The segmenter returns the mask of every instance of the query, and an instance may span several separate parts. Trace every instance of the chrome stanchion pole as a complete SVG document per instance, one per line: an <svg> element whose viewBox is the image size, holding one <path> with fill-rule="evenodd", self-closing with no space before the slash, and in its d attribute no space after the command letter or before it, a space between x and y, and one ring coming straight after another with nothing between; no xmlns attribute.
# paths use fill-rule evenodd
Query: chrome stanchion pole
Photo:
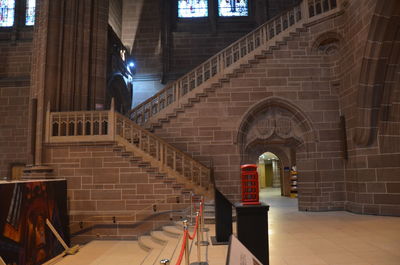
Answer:
<svg viewBox="0 0 400 265"><path fill-rule="evenodd" d="M184 235L186 234L185 252L185 263L186 265L190 265L189 256L189 238L187 232L188 234L188 221L186 220L183 221L184 231Z"/></svg>
<svg viewBox="0 0 400 265"><path fill-rule="evenodd" d="M198 220L199 223L196 229L198 230L196 230L197 236L197 254L198 264L201 264L201 260L200 243L200 238L199 236L201 232L200 226L200 222L199 218L200 220L199 212L196 212L196 216Z"/></svg>
<svg viewBox="0 0 400 265"><path fill-rule="evenodd" d="M203 196L201 199L200 206L201 214L200 218L201 222L200 221L201 226L200 230L201 238L200 245L203 246L208 246L209 244L209 242L204 240L204 237L203 232L207 232L208 231L204 226L204 205Z"/></svg>
<svg viewBox="0 0 400 265"><path fill-rule="evenodd" d="M204 223L205 225L204 221L205 209L204 204L204 200L202 195L201 199L202 207L202 213L201 217L202 221L201 224L202 222L202 227L201 231L204 232L205 230Z"/></svg>
<svg viewBox="0 0 400 265"><path fill-rule="evenodd" d="M202 234L203 228L203 223L204 219L203 218L204 213L203 204L201 200L199 206L199 212L200 210L201 214L199 218L200 236L199 234L200 238L201 243L203 240L203 232Z"/></svg>
<svg viewBox="0 0 400 265"><path fill-rule="evenodd" d="M170 264L170 260L168 259L162 259L160 262L160 264L169 265Z"/></svg>
<svg viewBox="0 0 400 265"><path fill-rule="evenodd" d="M193 193L191 190L190 194L191 198L190 197L191 202L190 207L190 221L192 219L193 213ZM192 224L192 221L189 222Z"/></svg>
<svg viewBox="0 0 400 265"><path fill-rule="evenodd" d="M202 208L202 216L201 214L202 220L202 230L200 231L204 232L208 232L209 230L209 229L205 227L205 218L204 220L205 212L205 208L204 197L202 196L201 198L203 210Z"/></svg>

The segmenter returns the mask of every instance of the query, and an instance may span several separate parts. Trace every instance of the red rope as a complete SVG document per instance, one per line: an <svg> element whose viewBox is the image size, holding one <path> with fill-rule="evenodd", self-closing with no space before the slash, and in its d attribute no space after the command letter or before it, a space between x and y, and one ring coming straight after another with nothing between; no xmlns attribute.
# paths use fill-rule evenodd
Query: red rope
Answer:
<svg viewBox="0 0 400 265"><path fill-rule="evenodd" d="M178 259L176 263L176 265L180 265L183 257L183 255L185 251L186 243L188 232L186 229L183 236L183 240L181 249Z"/></svg>
<svg viewBox="0 0 400 265"><path fill-rule="evenodd" d="M192 236L191 237L188 231L189 230L186 230L184 231L183 240L180 253L178 259L176 263L176 265L180 265L182 261L186 246L186 241L188 237L191 241L192 240L195 238L197 230L199 223L199 218L202 216L203 212L204 202L204 198L201 203L200 212L198 216L196 216L196 222L194 232ZM186 251L188 251L187 249Z"/></svg>
<svg viewBox="0 0 400 265"><path fill-rule="evenodd" d="M196 217L196 223L194 228L194 232L192 236L191 237L189 233L188 232L188 236L190 240L194 240L194 239L196 235L197 230L199 222L198 223L199 219L199 215L197 216Z"/></svg>

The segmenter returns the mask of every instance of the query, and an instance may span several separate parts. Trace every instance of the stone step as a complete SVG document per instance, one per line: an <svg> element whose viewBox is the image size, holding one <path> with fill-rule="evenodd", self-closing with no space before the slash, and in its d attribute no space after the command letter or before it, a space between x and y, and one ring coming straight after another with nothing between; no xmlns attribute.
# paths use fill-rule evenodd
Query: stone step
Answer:
<svg viewBox="0 0 400 265"><path fill-rule="evenodd" d="M180 250L179 248L180 246L179 244L181 237L171 237L167 235L162 231L155 231L151 232L152 239L158 241L165 242L165 245L163 250L160 254L155 264L159 264L159 261L163 259L167 259L172 260L173 257L176 252Z"/></svg>
<svg viewBox="0 0 400 265"><path fill-rule="evenodd" d="M162 228L164 233L168 236L177 238L181 236L183 233L183 231L178 229L177 226L173 225L171 226L163 226Z"/></svg>
<svg viewBox="0 0 400 265"><path fill-rule="evenodd" d="M161 249L163 248L163 244L161 244L153 240L151 236L146 235L144 236L140 236L138 240L138 242L141 248L146 251L150 251L154 249Z"/></svg>
<svg viewBox="0 0 400 265"><path fill-rule="evenodd" d="M55 264L60 265L70 265L68 264L81 265L96 264L100 265L119 264L128 264L137 265L144 264L143 262L148 258L148 252L143 250L139 245L138 241L113 241L109 240L105 241L95 240L81 247L79 251L74 255L68 255L64 257Z"/></svg>

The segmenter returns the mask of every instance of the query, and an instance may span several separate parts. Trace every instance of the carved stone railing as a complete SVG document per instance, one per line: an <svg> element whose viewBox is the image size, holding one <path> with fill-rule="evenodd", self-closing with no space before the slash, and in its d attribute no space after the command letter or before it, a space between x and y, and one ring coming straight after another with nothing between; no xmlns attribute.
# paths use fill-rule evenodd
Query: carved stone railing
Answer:
<svg viewBox="0 0 400 265"><path fill-rule="evenodd" d="M201 163L174 147L155 135L145 130L140 126L136 124L128 118L114 111L114 105L112 100L112 106L110 111L86 111L64 112L53 112L47 111L46 138L47 143L89 142L112 141L123 146L135 156L141 157L145 161L151 163L152 166L157 167L160 171L185 182L191 188L198 192L212 192L209 188L212 183L210 169Z"/></svg>
<svg viewBox="0 0 400 265"><path fill-rule="evenodd" d="M129 116L131 120L138 124L144 124L152 117L166 109L167 105L173 108L179 108L183 104L187 103L188 98L193 95L192 91L200 92L207 80L209 85L211 81L216 82L225 75L230 73L241 64L246 63L250 59L254 58L254 55L259 54L269 46L271 46L277 41L281 40L291 32L291 30L301 27L305 24L319 19L323 16L331 14L338 5L338 0L303 0L297 5L281 13L254 30L233 43L207 60L185 75L174 82L168 85L157 93L130 111Z"/></svg>

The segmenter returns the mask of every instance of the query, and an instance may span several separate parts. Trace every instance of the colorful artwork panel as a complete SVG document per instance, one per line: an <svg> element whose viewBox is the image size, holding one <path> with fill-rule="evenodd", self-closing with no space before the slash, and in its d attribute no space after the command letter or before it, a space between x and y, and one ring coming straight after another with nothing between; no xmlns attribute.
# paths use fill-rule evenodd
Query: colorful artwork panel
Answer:
<svg viewBox="0 0 400 265"><path fill-rule="evenodd" d="M39 265L61 253L64 249L46 225L46 218L50 221L66 242L69 243L68 219L66 201L66 181L62 180L58 181L40 181L22 182L0 183L0 193L2 198L0 201L0 256L5 260L6 264L25 265Z"/></svg>

